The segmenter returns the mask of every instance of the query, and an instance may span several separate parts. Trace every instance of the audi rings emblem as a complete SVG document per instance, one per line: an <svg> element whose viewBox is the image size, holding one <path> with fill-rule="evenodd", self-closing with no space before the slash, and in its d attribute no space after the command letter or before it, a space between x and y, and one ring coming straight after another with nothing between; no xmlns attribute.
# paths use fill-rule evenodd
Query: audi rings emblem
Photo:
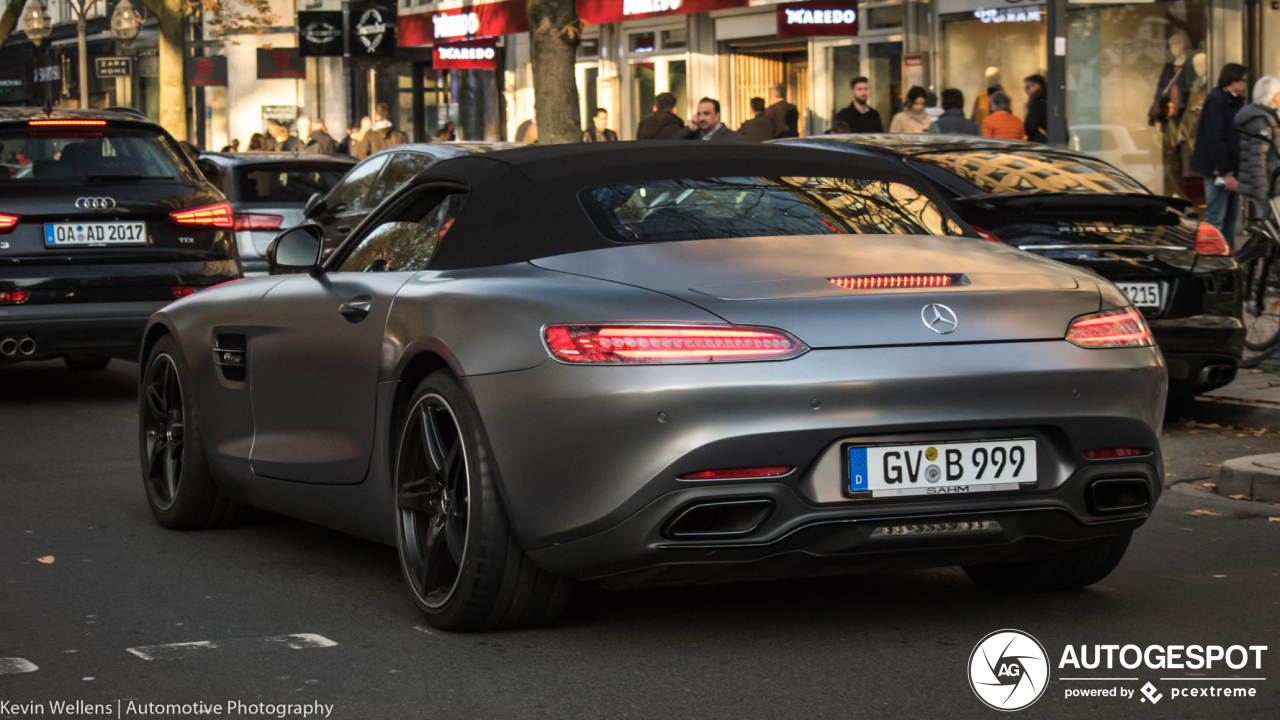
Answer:
<svg viewBox="0 0 1280 720"><path fill-rule="evenodd" d="M931 304L924 307L921 314L924 325L937 334L948 334L954 331L958 325L958 320L954 312L947 306L940 304Z"/></svg>
<svg viewBox="0 0 1280 720"><path fill-rule="evenodd" d="M107 210L116 208L116 201L110 197L79 197L75 203L75 208L82 210Z"/></svg>

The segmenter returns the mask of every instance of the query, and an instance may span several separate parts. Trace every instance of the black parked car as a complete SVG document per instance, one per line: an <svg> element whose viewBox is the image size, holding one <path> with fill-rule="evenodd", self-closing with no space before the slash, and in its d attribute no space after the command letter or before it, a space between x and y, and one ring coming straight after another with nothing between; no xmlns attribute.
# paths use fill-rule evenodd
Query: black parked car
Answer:
<svg viewBox="0 0 1280 720"><path fill-rule="evenodd" d="M327 155L263 152L203 153L196 164L202 172L231 202L234 214L234 227L241 267L246 277L267 274L266 248L280 230L299 224L304 220L303 207L314 194L329 192L358 161L348 155Z"/></svg>
<svg viewBox="0 0 1280 720"><path fill-rule="evenodd" d="M1214 227L1185 216L1190 202L1156 195L1118 169L1094 157L1039 144L945 135L845 135L789 140L785 142L898 160L927 177L961 217L983 236L1060 261L1088 268L1118 285L1144 314L1167 361L1172 396L1190 396L1224 386L1233 380L1243 352L1242 302L1238 292L1238 267L1229 245Z"/></svg>
<svg viewBox="0 0 1280 720"><path fill-rule="evenodd" d="M307 203L304 211L306 219L320 224L324 230L324 250L326 255L351 233L378 204L416 175L441 160L471 154L518 147L523 144L494 142L454 142L405 144L384 149L366 158L353 168L342 181L326 194L314 194Z"/></svg>
<svg viewBox="0 0 1280 720"><path fill-rule="evenodd" d="M137 360L143 328L152 313L175 299L240 276L233 233L232 209L221 193L206 180L169 134L157 125L134 114L102 110L41 110L30 108L0 108L0 363L61 357L71 369L103 369L112 357Z"/></svg>

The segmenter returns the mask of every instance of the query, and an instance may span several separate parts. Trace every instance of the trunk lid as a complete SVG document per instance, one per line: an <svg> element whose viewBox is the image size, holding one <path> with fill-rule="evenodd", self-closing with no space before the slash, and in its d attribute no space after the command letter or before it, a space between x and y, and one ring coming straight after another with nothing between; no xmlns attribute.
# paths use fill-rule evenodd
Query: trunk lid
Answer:
<svg viewBox="0 0 1280 720"><path fill-rule="evenodd" d="M539 267L642 287L679 298L710 311L730 323L761 325L787 330L814 348L1020 341L1062 339L1072 318L1100 309L1099 291L1091 274L989 241L950 237L879 235L833 235L721 239L641 244L542 258L532 262ZM955 284L945 287L851 290L835 285L830 278L897 274L943 274L955 277ZM927 306L937 303L953 311L958 321L953 332L944 334L931 330L924 320ZM641 322L654 318L600 317L582 321Z"/></svg>

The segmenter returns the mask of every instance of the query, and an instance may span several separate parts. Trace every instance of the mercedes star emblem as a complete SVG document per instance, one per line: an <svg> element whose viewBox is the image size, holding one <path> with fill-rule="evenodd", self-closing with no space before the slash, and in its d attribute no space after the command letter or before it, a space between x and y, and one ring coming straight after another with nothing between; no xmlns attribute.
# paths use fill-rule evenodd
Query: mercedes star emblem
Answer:
<svg viewBox="0 0 1280 720"><path fill-rule="evenodd" d="M940 334L948 334L955 331L958 325L957 315L947 306L940 304L928 304L922 310L921 316L925 325L934 332Z"/></svg>

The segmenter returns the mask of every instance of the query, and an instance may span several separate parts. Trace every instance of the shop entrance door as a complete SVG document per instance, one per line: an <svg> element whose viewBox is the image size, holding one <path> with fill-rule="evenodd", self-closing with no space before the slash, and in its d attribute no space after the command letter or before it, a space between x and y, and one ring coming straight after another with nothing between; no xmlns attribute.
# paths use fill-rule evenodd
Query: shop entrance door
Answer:
<svg viewBox="0 0 1280 720"><path fill-rule="evenodd" d="M806 46L773 48L759 50L739 50L733 55L732 99L722 119L729 126L735 129L751 117L750 98L761 97L768 104L770 87L779 83L786 86L786 99L797 107L799 114L799 133L804 136L810 100L808 51Z"/></svg>
<svg viewBox="0 0 1280 720"><path fill-rule="evenodd" d="M886 132L894 114L900 110L905 92L903 85L903 45L900 40L878 41L867 39L856 39L818 48L815 53L818 62L826 62L826 74L831 82L816 89L821 95L817 100L820 106L815 108L815 114L825 119L815 131L825 131L835 113L852 103L850 84L854 77L867 77L870 91L869 104L880 113Z"/></svg>

